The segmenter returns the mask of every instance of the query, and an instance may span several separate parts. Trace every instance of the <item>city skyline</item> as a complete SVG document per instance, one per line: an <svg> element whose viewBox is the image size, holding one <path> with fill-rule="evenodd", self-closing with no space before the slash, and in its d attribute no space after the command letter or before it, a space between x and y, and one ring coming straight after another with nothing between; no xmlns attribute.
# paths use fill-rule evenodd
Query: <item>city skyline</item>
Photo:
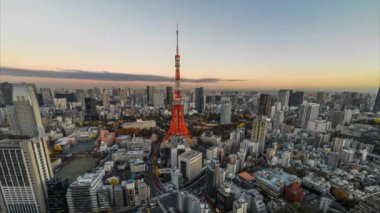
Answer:
<svg viewBox="0 0 380 213"><path fill-rule="evenodd" d="M215 3L208 2L199 8L199 3L169 2L147 4L126 2L96 2L90 5L85 2L80 3L60 2L40 3L3 1L1 9L1 81L19 82L23 81L36 83L40 85L67 87L88 87L94 85L118 86L123 85L142 87L146 85L172 85L174 69L173 58L175 36L173 32L178 22L181 32L182 74L185 88L201 86L211 89L277 89L282 88L312 90L314 89L376 92L379 85L379 2L337 1L332 2L324 1L312 2L292 1L285 3L275 1L234 4L230 2ZM108 76L108 80L102 80L102 74ZM40 70L49 72L44 75ZM103 12L107 16L98 16Z"/></svg>

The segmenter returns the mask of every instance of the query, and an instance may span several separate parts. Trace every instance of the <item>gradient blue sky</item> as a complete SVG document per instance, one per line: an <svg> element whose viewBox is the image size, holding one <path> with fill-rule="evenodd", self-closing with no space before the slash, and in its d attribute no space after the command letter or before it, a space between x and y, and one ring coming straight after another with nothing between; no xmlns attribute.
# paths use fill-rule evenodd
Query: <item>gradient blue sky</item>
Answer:
<svg viewBox="0 0 380 213"><path fill-rule="evenodd" d="M247 79L241 82L222 81L202 86L213 88L239 88L243 89L256 88L274 89L281 88L314 88L365 89L378 87L380 67L379 39L380 33L380 0L324 0L220 1L102 1L98 0L72 1L1 0L1 40L0 52L1 66L28 69L59 70L69 69L169 76L174 76L175 26L179 22L182 76L192 78ZM11 76L2 76L3 79L16 80Z"/></svg>

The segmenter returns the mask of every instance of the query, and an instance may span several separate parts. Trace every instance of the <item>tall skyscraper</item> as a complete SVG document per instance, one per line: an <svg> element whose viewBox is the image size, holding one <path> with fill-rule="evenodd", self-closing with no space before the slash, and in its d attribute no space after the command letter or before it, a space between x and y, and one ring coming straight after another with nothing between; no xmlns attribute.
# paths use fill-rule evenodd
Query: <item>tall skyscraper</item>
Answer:
<svg viewBox="0 0 380 213"><path fill-rule="evenodd" d="M307 126L309 121L317 119L319 113L319 109L320 105L319 104L311 103L305 103L300 106L297 123L301 128L305 129Z"/></svg>
<svg viewBox="0 0 380 213"><path fill-rule="evenodd" d="M303 103L304 92L302 91L294 91L294 93L291 89L289 99L289 106L296 107L297 107Z"/></svg>
<svg viewBox="0 0 380 213"><path fill-rule="evenodd" d="M109 91L105 90L104 91L102 95L102 97L103 107L106 109L110 109L110 100Z"/></svg>
<svg viewBox="0 0 380 213"><path fill-rule="evenodd" d="M121 88L120 91L120 101L123 102L123 103L125 106L128 102L128 89L126 88Z"/></svg>
<svg viewBox="0 0 380 213"><path fill-rule="evenodd" d="M76 92L75 97L76 95L76 101L81 103L81 106L85 106L85 99L86 95L84 90L82 89L77 89Z"/></svg>
<svg viewBox="0 0 380 213"><path fill-rule="evenodd" d="M253 121L252 128L251 137L251 141L252 141L259 144L258 151L260 153L262 153L264 151L265 147L265 139L267 134L267 130L269 123L270 122L266 119L260 118L258 119Z"/></svg>
<svg viewBox="0 0 380 213"><path fill-rule="evenodd" d="M247 201L242 197L240 198L239 199L234 201L233 204L233 213L247 213L248 205Z"/></svg>
<svg viewBox="0 0 380 213"><path fill-rule="evenodd" d="M289 151L287 151L283 153L281 159L281 166L285 168L286 168L290 167L290 163L291 155L292 153Z"/></svg>
<svg viewBox="0 0 380 213"><path fill-rule="evenodd" d="M5 83L0 83L0 105L11 105L12 103L12 84L11 84L7 82L3 82Z"/></svg>
<svg viewBox="0 0 380 213"><path fill-rule="evenodd" d="M225 181L225 173L224 169L221 168L218 160L214 159L209 162L206 168L206 184L205 186L206 190L205 190L207 194L210 198L214 198L216 195L216 190L219 185Z"/></svg>
<svg viewBox="0 0 380 213"><path fill-rule="evenodd" d="M165 104L169 106L171 106L173 103L173 87L166 87L166 91Z"/></svg>
<svg viewBox="0 0 380 213"><path fill-rule="evenodd" d="M156 90L155 86L146 86L146 90L147 102L149 106L153 106L154 98L154 94Z"/></svg>
<svg viewBox="0 0 380 213"><path fill-rule="evenodd" d="M268 94L261 94L260 97L259 102L258 115L266 115L266 116L270 117L271 111L271 96Z"/></svg>
<svg viewBox="0 0 380 213"><path fill-rule="evenodd" d="M92 121L97 120L97 115L96 104L96 100L93 98L85 98L85 110L86 114L85 119L89 121Z"/></svg>
<svg viewBox="0 0 380 213"><path fill-rule="evenodd" d="M280 127L284 120L284 111L279 111L275 113L274 123L273 127L274 125L274 129L280 129Z"/></svg>
<svg viewBox="0 0 380 213"><path fill-rule="evenodd" d="M96 212L98 208L97 192L102 186L102 175L95 173L87 173L78 177L74 182L70 184L69 188L66 194L66 197L69 210L70 213L81 212Z"/></svg>
<svg viewBox="0 0 380 213"><path fill-rule="evenodd" d="M40 138L22 139L6 139L0 140L0 189L4 204L2 206L6 212L34 213L45 212L47 211L46 203L48 199L46 182L53 177L53 174L46 144L47 137L38 137Z"/></svg>
<svg viewBox="0 0 380 213"><path fill-rule="evenodd" d="M321 92L317 92L317 100L316 98L317 103L321 104L324 103L327 97L327 93L325 92L319 91Z"/></svg>
<svg viewBox="0 0 380 213"><path fill-rule="evenodd" d="M223 124L229 124L231 121L231 115L232 105L229 97L222 97L221 102L221 108L220 123Z"/></svg>
<svg viewBox="0 0 380 213"><path fill-rule="evenodd" d="M204 109L204 102L205 104L204 96L204 92L203 87L199 87L201 88L196 88L195 91L195 104L196 110L200 113L202 113Z"/></svg>
<svg viewBox="0 0 380 213"><path fill-rule="evenodd" d="M16 135L21 135L31 137L43 136L45 133L41 118L38 102L32 86L28 84L23 83L21 84L14 84L12 92L13 106L7 106L7 116L9 119L11 134Z"/></svg>
<svg viewBox="0 0 380 213"><path fill-rule="evenodd" d="M378 91L375 101L375 104L373 110L374 113L380 112L380 85Z"/></svg>
<svg viewBox="0 0 380 213"><path fill-rule="evenodd" d="M282 89L280 91L279 89L278 96L278 101L280 102L283 109L286 110L288 109L290 93L290 90Z"/></svg>

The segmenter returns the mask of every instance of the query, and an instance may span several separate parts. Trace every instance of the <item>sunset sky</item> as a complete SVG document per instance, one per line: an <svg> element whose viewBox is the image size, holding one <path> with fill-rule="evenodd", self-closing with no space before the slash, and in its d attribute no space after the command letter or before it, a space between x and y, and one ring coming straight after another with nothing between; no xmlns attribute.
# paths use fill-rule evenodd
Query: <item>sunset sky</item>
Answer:
<svg viewBox="0 0 380 213"><path fill-rule="evenodd" d="M186 87L202 86L212 89L338 89L361 90L375 89L379 87L380 71L380 0L322 0L314 1L308 0L216 1L116 1L92 0L75 1L1 0L0 24L0 81L27 81L45 85L75 86L114 85L134 86L153 85L171 85L174 77L175 33L176 23L179 23L180 35L181 72ZM98 72L102 73L107 72L110 77L104 82L101 77L94 77ZM130 74L120 78L119 74L113 73ZM42 70L50 73L45 76ZM69 78L62 72L68 72ZM130 75L135 79L129 81Z"/></svg>

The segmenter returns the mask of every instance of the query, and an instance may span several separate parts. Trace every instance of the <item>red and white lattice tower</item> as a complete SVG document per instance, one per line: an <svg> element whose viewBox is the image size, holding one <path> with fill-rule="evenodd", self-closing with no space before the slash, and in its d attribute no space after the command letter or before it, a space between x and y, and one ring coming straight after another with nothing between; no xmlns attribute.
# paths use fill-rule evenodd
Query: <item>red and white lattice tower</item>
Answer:
<svg viewBox="0 0 380 213"><path fill-rule="evenodd" d="M181 136L187 139L189 144L191 141L191 134L186 125L184 118L183 110L182 97L180 85L180 59L178 41L178 26L177 28L176 34L177 40L176 50L175 61L175 79L176 83L173 100L172 113L172 118L171 122L170 127L167 134L164 139L164 142L168 142L170 137L175 136L179 137Z"/></svg>

